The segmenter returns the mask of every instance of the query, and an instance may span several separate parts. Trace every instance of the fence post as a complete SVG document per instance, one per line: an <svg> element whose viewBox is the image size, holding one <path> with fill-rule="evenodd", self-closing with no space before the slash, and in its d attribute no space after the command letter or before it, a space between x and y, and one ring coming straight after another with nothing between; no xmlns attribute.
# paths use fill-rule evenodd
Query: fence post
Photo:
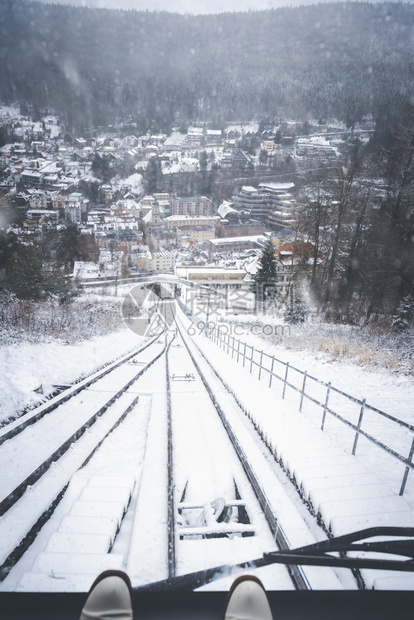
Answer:
<svg viewBox="0 0 414 620"><path fill-rule="evenodd" d="M254 346L252 346L252 351L250 365L250 375L252 372L253 363L254 351Z"/></svg>
<svg viewBox="0 0 414 620"><path fill-rule="evenodd" d="M331 386L331 385L330 381L327 385L327 390L324 408L323 413L321 428L321 430L324 430L324 427L326 415L328 404Z"/></svg>
<svg viewBox="0 0 414 620"><path fill-rule="evenodd" d="M238 344L237 355L237 363L239 362L240 346L240 340L237 340Z"/></svg>
<svg viewBox="0 0 414 620"><path fill-rule="evenodd" d="M260 382L261 378L262 365L263 355L263 351L262 349L260 358L259 371L258 379Z"/></svg>
<svg viewBox="0 0 414 620"><path fill-rule="evenodd" d="M282 399L284 399L285 395L286 386L288 374L289 368L289 362L287 362L286 367L285 375L284 379L284 383L282 395Z"/></svg>
<svg viewBox="0 0 414 620"><path fill-rule="evenodd" d="M307 371L305 371L304 376L302 388L301 395L299 410L301 413L302 411L302 407L305 390L306 383L307 377Z"/></svg>
<svg viewBox="0 0 414 620"><path fill-rule="evenodd" d="M273 355L272 357L272 361L270 373L269 380L269 388L271 388L273 375L273 371L275 359Z"/></svg>
<svg viewBox="0 0 414 620"><path fill-rule="evenodd" d="M230 342L230 335L227 335L227 354L229 354Z"/></svg>
<svg viewBox="0 0 414 620"><path fill-rule="evenodd" d="M244 346L243 361L243 368L245 367L246 355L246 342L244 342Z"/></svg>
<svg viewBox="0 0 414 620"><path fill-rule="evenodd" d="M363 399L362 404L360 409L360 413L358 422L357 426L358 430L356 432L353 447L352 454L355 455L357 447L359 436L359 431L361 428L364 412L366 401L366 399Z"/></svg>
<svg viewBox="0 0 414 620"><path fill-rule="evenodd" d="M405 470L400 490L399 494L401 497L404 493L407 480L410 468L407 466ZM413 438L411 447L408 459L409 462L412 462L413 457L414 453L414 438Z"/></svg>

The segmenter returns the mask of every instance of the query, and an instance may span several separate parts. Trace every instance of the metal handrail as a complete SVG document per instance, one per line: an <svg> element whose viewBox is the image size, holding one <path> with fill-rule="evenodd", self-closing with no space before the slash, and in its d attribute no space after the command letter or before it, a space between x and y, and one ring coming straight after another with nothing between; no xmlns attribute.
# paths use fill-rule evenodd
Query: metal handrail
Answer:
<svg viewBox="0 0 414 620"><path fill-rule="evenodd" d="M406 465L399 493L400 496L404 494L409 471L414 469L413 459L414 455L414 436L412 440L410 452L407 458L377 439L361 428L364 412L369 410L397 424L404 429L414 432L414 426L367 403L365 399L361 399L354 397L324 381L310 375L307 371L303 371L277 358L257 349L253 346L222 332L219 328L210 326L207 332L207 336L229 354L234 358L234 353L237 353L237 363L242 358L244 368L247 361L250 366L250 375L255 367L259 369L259 381L263 372L268 372L270 388L274 377L283 383L282 399L285 397L286 386L299 393L301 397L299 410L302 410L303 398L307 399L323 409L323 415L321 428L323 431L327 413L331 415L355 431L355 436L352 454L355 455L360 434L361 435L394 458ZM359 422L356 425L328 407L329 397L331 392L341 395L350 401L360 406ZM325 403L321 402L306 392L306 387L308 380L312 381L326 388ZM299 388L287 380L289 371L297 372L304 377L302 388ZM274 372L274 363L279 363L286 368L283 377ZM267 368L263 363L264 358L271 360L271 368ZM255 352L260 353L260 362L254 358Z"/></svg>

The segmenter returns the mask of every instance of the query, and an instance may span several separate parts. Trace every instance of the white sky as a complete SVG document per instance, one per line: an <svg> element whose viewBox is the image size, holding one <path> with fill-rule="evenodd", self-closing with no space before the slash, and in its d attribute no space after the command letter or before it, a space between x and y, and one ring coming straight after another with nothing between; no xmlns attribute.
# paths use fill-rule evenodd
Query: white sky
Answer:
<svg viewBox="0 0 414 620"><path fill-rule="evenodd" d="M58 4L70 4L76 6L88 6L101 8L128 9L175 12L185 14L213 14L217 13L254 10L263 10L287 5L291 6L317 3L319 0L41 0L44 2Z"/></svg>

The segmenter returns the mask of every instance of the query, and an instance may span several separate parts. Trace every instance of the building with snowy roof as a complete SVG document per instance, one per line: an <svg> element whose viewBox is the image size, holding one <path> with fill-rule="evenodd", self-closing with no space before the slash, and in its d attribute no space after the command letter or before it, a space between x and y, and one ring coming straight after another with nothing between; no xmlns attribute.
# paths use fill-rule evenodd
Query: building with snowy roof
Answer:
<svg viewBox="0 0 414 620"><path fill-rule="evenodd" d="M173 197L171 201L171 214L174 215L207 216L212 214L212 200L204 196L197 196L195 197Z"/></svg>
<svg viewBox="0 0 414 620"><path fill-rule="evenodd" d="M210 253L213 254L221 252L239 252L250 249L261 247L260 240L263 235L251 235L253 236L226 237L214 239L209 239L207 243L207 248Z"/></svg>

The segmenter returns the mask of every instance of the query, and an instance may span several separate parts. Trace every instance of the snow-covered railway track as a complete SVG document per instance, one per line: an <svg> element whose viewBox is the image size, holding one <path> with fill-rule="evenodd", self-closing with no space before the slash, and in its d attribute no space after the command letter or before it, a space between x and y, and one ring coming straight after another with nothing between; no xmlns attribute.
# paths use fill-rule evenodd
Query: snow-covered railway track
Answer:
<svg viewBox="0 0 414 620"><path fill-rule="evenodd" d="M144 344L144 345L113 362L70 387L48 401L23 415L17 418L12 422L0 428L0 446L6 441L14 437L49 413L53 411L62 404L89 387L120 366L131 360L152 345L158 338L157 336Z"/></svg>
<svg viewBox="0 0 414 620"><path fill-rule="evenodd" d="M266 550L276 550L275 536L270 527L257 493L247 475L248 463L245 456L244 463L236 446L237 440L223 424L225 417L204 375L186 341L185 335L179 329L179 334L171 343L167 351L168 453L169 486L168 491L168 587L178 575L209 569L215 565L239 562L259 556ZM284 567L271 567L272 578L285 588L292 588L292 578L295 587L305 587L303 582L288 574Z"/></svg>
<svg viewBox="0 0 414 620"><path fill-rule="evenodd" d="M7 466L8 475L0 479L0 537L2 541L0 556L0 579L4 578L30 545L63 496L73 474L89 460L105 439L126 417L137 404L139 397L134 384L165 352L166 342L163 337L154 339L131 355L127 356L97 377L88 380L87 384L44 414L15 434L10 435L0 447L0 465L5 472Z"/></svg>
<svg viewBox="0 0 414 620"><path fill-rule="evenodd" d="M128 573L135 588L181 587L193 590L213 580L212 589L228 589L236 573L227 566L244 564L257 573L268 589L308 588L312 586L312 567L291 572L282 565L263 566L255 560L285 545L290 548L314 542L314 538L263 454L264 450L235 399L179 322L175 337L171 333L149 344L148 348L74 398L0 446L0 462L21 464L20 478L25 481L39 466L30 468L22 455L28 430L32 446L45 442L45 453L54 454L63 443L57 436L66 422L86 408L88 414L78 428L90 419L90 405L97 398L116 399L84 434L56 460L40 459L45 471L4 512L0 525L1 590L38 591L87 591L100 571L118 567ZM325 587L336 587L336 578L330 569L318 569ZM66 428L63 442L78 431ZM218 566L226 566L225 572L213 569ZM0 490L6 488L6 483L0 480ZM49 433L54 440L45 441Z"/></svg>
<svg viewBox="0 0 414 620"><path fill-rule="evenodd" d="M315 541L307 525L290 501L257 445L243 421L245 415L193 341L186 333L184 325L177 320L179 336L169 350L170 368L180 368L179 373L170 373L171 431L173 449L171 453L175 493L172 499L175 523L170 519L170 545L176 545L169 559L169 579L156 587L171 587L174 578L185 573L198 573L197 578L186 585L185 579L178 578L179 587L194 587L203 571L207 574L213 565L242 563L259 556L271 548L288 549L298 544L309 544ZM304 571L301 567L293 567L290 571L290 587L310 590L312 569ZM225 498L225 509L231 513L228 523L218 523L216 510L224 508L220 502L209 503L220 497ZM286 581L287 569L282 569L286 574L274 573L268 585L275 588L275 580L285 588L290 588ZM327 570L326 584L337 585L336 575Z"/></svg>

